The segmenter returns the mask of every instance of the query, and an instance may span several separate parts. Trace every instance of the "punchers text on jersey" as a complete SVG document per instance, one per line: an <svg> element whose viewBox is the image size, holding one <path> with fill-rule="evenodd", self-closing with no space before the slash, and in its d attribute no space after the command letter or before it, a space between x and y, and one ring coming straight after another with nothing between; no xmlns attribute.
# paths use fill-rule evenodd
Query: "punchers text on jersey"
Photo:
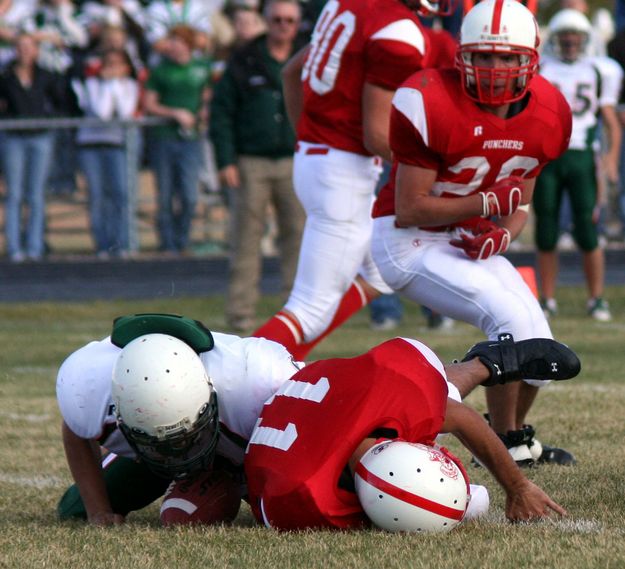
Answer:
<svg viewBox="0 0 625 569"><path fill-rule="evenodd" d="M568 105L558 90L538 75L531 82L525 107L510 118L502 119L482 109L463 95L458 71L450 69L421 71L410 78L398 89L392 102L390 143L396 160L389 182L382 190L374 206L373 215L377 217L394 214L395 175L398 162L437 171L437 177L432 189L432 195L447 197L463 197L492 186L496 181L514 175L529 179L537 176L546 163L558 157L567 149L571 131L571 113Z"/></svg>

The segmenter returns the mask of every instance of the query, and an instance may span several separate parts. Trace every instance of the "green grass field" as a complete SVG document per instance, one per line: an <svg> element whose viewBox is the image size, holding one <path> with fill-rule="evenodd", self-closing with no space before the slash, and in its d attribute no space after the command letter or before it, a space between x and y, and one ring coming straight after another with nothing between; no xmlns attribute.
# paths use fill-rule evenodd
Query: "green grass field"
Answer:
<svg viewBox="0 0 625 569"><path fill-rule="evenodd" d="M503 495L486 472L468 467L473 480L487 485L491 493L491 512L484 521L469 523L443 536L392 535L377 531L340 533L322 532L283 534L256 527L246 506L232 527L166 530L158 526L158 503L129 516L127 525L105 530L74 523L60 524L55 517L55 504L71 479L65 463L60 437L60 416L54 399L56 368L69 353L92 339L106 336L114 316L140 311L166 311L192 315L214 329L223 330L223 299L205 299L53 304L0 304L0 568L74 568L275 567L280 568L399 567L515 569L522 568L625 568L625 462L623 417L625 413L625 287L608 289L615 318L611 324L598 324L584 317L582 289L564 288L560 296L561 315L553 322L554 334L577 351L584 367L578 379L546 388L539 397L530 418L542 440L568 448L576 454L579 464L573 468L542 466L526 473L570 511L566 519L527 525L509 525L503 518ZM428 344L447 362L462 356L471 343L482 339L480 332L461 323L448 333L430 332L415 306L409 306L401 329L386 333L371 332L365 310L318 347L312 358L353 355L395 335L416 337ZM479 410L484 411L483 392L477 390L467 401ZM268 316L279 304L277 297L265 299L262 312ZM469 455L451 437L447 445L469 463Z"/></svg>

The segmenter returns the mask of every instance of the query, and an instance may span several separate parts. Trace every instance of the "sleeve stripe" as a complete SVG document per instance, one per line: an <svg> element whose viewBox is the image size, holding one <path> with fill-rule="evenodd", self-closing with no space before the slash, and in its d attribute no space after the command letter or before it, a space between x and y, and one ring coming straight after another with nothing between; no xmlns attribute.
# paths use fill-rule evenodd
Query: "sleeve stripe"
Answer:
<svg viewBox="0 0 625 569"><path fill-rule="evenodd" d="M401 42L409 45L417 49L423 56L425 53L425 42L423 34L416 23L408 19L402 19L394 22L382 28L372 35L370 39L374 41L377 40L392 40Z"/></svg>
<svg viewBox="0 0 625 569"><path fill-rule="evenodd" d="M401 114L405 116L419 133L426 146L429 145L429 140L427 124L423 100L423 97L420 91L406 87L398 89L393 99L393 105Z"/></svg>

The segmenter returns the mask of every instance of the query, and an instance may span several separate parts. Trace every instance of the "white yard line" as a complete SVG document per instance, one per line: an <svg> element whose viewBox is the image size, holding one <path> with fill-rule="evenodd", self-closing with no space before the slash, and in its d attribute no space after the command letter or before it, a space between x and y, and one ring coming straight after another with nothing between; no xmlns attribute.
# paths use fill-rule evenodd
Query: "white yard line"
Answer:
<svg viewBox="0 0 625 569"><path fill-rule="evenodd" d="M32 423L38 423L48 421L52 416L48 414L21 414L13 412L0 411L0 418L5 418L11 420L20 421L24 421Z"/></svg>
<svg viewBox="0 0 625 569"><path fill-rule="evenodd" d="M28 476L9 474L4 472L0 472L0 482L3 482L19 486L39 489L54 488L58 488L67 485L61 478L54 476Z"/></svg>

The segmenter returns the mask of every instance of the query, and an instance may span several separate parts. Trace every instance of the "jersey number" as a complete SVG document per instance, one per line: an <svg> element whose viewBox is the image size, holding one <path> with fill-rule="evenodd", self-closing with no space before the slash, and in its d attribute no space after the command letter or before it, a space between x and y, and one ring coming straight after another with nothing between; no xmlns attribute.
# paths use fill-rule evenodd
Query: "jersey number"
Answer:
<svg viewBox="0 0 625 569"><path fill-rule="evenodd" d="M598 87L589 83L576 83L574 97L572 102L569 102L572 114L577 117L584 115L593 105L594 100L598 95ZM562 92L561 87L555 83L553 84Z"/></svg>
<svg viewBox="0 0 625 569"><path fill-rule="evenodd" d="M448 169L455 174L459 174L463 171L468 170L474 170L474 174L471 180L467 183L441 182L436 183L434 191L436 195L440 195L444 193L451 193L458 196L467 196L480 187L485 177L492 168L487 158L483 156L465 157L454 165ZM527 156L514 156L502 164L496 179L498 181L511 175L513 171L523 170L523 175L528 173L539 165L539 161L535 158Z"/></svg>
<svg viewBox="0 0 625 569"><path fill-rule="evenodd" d="M320 95L328 94L334 87L343 54L354 33L356 22L355 15L349 11L345 11L337 16L339 5L338 0L329 0L319 17L312 36L310 50L302 72L302 81L307 81L314 92Z"/></svg>
<svg viewBox="0 0 625 569"><path fill-rule="evenodd" d="M287 451L297 439L298 434L296 424L289 422L284 429L278 429L270 427L261 426L262 420L261 416L257 421L248 446L254 444L272 447L283 451ZM322 377L314 384L307 382L287 380L275 394L264 405L270 405L275 397L281 396L304 400L312 402L319 403L324 399L328 392L330 387L328 378Z"/></svg>

